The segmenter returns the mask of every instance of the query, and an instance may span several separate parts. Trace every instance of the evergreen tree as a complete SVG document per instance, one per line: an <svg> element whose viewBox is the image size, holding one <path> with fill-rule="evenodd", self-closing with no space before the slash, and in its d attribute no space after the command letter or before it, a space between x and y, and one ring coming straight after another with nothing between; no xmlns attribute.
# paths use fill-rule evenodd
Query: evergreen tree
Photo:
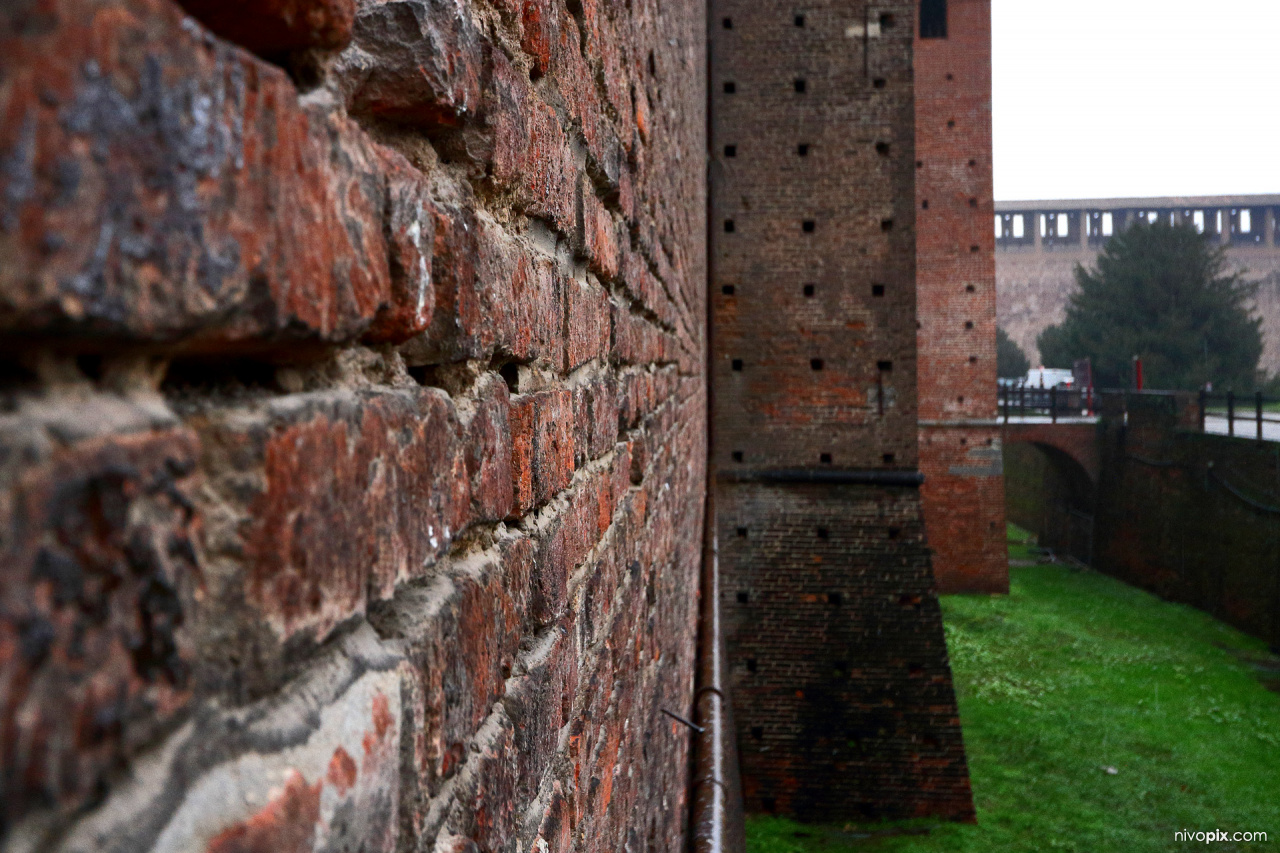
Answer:
<svg viewBox="0 0 1280 853"><path fill-rule="evenodd" d="M1095 270L1076 266L1077 292L1071 296L1064 323L1044 330L1037 342L1046 366L1071 367L1076 359L1091 357L1097 387L1125 387L1132 383L1132 357L1142 357L1147 388L1196 390L1211 381L1220 390L1253 391L1262 344L1259 319L1253 316L1249 302L1257 286L1228 271L1224 248L1211 245L1191 227L1140 223L1114 236L1100 253Z"/></svg>
<svg viewBox="0 0 1280 853"><path fill-rule="evenodd" d="M1007 334L1003 328L997 327L997 377L1010 379L1025 378L1031 367L1030 361L1025 353L1015 341Z"/></svg>

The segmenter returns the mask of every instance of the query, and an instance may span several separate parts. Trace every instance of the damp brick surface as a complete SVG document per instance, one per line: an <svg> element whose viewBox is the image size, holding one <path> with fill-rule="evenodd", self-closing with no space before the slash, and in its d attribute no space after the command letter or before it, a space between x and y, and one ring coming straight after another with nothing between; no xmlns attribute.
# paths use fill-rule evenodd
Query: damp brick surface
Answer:
<svg viewBox="0 0 1280 853"><path fill-rule="evenodd" d="M696 4L483 0L273 0L264 3L151 0L12 2L0 10L0 784L0 850L255 851L678 850L683 844L691 733L661 713L692 708L705 481L705 19Z"/></svg>

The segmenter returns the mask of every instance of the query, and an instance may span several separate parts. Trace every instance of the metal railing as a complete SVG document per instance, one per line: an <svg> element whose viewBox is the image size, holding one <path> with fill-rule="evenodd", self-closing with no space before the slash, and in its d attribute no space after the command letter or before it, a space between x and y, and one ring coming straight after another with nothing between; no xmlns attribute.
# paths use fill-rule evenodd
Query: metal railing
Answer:
<svg viewBox="0 0 1280 853"><path fill-rule="evenodd" d="M1233 392L1216 395L1201 390L1198 401L1198 420L1200 431L1236 437L1252 437L1258 440L1280 440L1280 400L1266 397L1259 391L1251 395L1237 395ZM1266 425L1276 425L1269 430Z"/></svg>
<svg viewBox="0 0 1280 853"><path fill-rule="evenodd" d="M1001 386L998 390L999 413L1006 423L1012 418L1024 419L1028 418L1047 417L1055 424L1060 418L1072 418L1087 417L1093 415L1095 402L1093 389L1043 388L1021 385L1011 386Z"/></svg>

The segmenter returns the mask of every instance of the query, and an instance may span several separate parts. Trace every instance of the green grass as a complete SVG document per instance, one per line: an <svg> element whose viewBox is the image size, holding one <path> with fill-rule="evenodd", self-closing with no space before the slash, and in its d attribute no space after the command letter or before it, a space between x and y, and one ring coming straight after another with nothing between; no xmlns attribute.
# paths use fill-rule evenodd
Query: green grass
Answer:
<svg viewBox="0 0 1280 853"><path fill-rule="evenodd" d="M1008 555L1011 562L1017 563L1030 562L1037 562L1040 554L1035 549L1037 544L1035 535L1011 523L1007 527Z"/></svg>
<svg viewBox="0 0 1280 853"><path fill-rule="evenodd" d="M1271 843L1210 845L1215 850L1280 848L1280 696L1262 686L1257 665L1275 664L1261 644L1193 609L1169 604L1099 574L1055 566L1014 567L1009 597L948 597L942 602L979 818L978 826L926 823L890 826L803 827L777 818L752 818L748 827L750 853L839 853L843 851L1006 853L1061 851L1134 853L1205 848L1205 844L1174 842L1174 830L1267 831Z"/></svg>

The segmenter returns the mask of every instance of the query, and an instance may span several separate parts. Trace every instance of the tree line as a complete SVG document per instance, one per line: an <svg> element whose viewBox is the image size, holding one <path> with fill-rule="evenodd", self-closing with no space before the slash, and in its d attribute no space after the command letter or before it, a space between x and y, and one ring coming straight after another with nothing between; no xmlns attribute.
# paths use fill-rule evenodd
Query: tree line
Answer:
<svg viewBox="0 0 1280 853"><path fill-rule="evenodd" d="M1258 284L1230 269L1224 247L1211 244L1191 226L1140 222L1109 239L1092 269L1078 264L1074 271L1077 287L1070 297L1064 321L1043 331L1036 340L1045 366L1070 367L1079 359L1091 359L1095 387L1127 387L1133 385L1133 356L1142 358L1146 387L1170 390L1196 390L1210 385L1217 390L1253 391L1258 384L1258 366L1263 350L1260 320L1251 308ZM1024 377L1031 364L1015 343L1000 329L998 333L998 370L1001 377Z"/></svg>

